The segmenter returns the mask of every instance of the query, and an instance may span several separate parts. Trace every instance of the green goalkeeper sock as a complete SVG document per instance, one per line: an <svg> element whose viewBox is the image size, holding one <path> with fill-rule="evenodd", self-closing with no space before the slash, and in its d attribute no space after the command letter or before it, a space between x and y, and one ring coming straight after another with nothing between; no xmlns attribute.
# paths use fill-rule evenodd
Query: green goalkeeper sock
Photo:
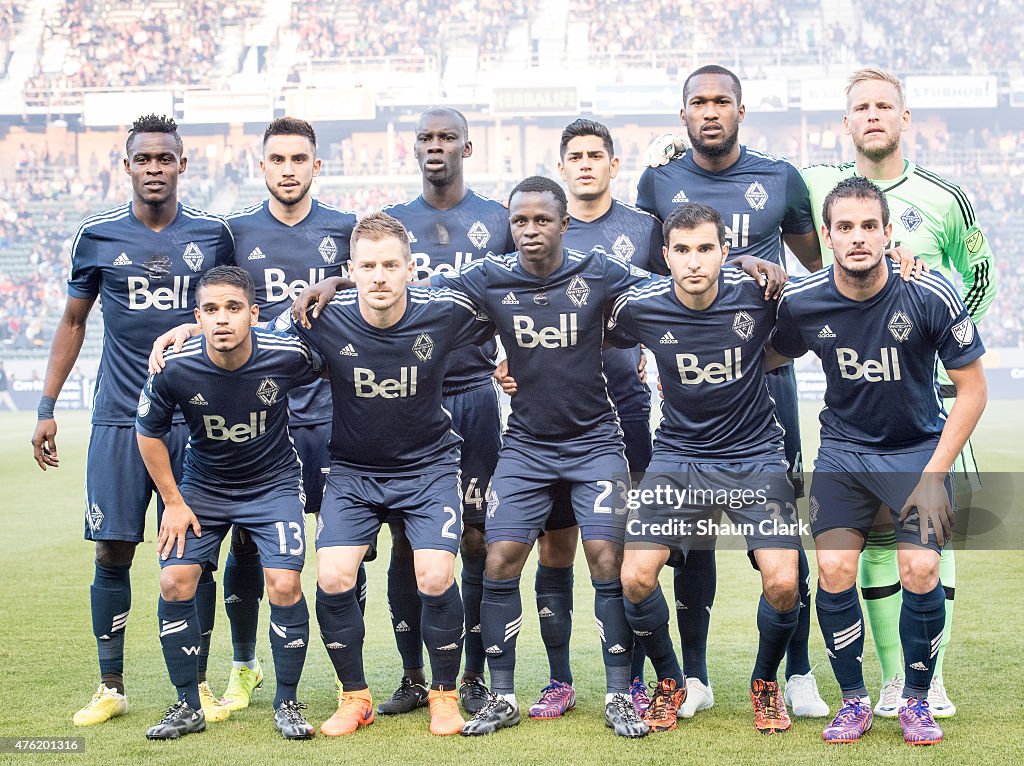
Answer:
<svg viewBox="0 0 1024 766"><path fill-rule="evenodd" d="M955 560L953 550L947 546L942 552L939 564L939 578L945 592L945 620L943 633L936 659L934 677L942 679L943 662L946 649L951 639L956 575Z"/></svg>
<svg viewBox="0 0 1024 766"><path fill-rule="evenodd" d="M883 683L902 674L903 666L899 627L902 599L894 531L878 533L873 532L868 535L867 544L860 558L859 574L866 614L881 667Z"/></svg>

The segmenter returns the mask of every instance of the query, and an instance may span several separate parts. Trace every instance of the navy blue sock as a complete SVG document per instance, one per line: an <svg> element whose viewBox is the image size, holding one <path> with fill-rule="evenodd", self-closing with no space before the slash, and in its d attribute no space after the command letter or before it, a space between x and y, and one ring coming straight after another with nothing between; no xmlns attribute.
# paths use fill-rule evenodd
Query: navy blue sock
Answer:
<svg viewBox="0 0 1024 766"><path fill-rule="evenodd" d="M223 582L224 588L224 605L232 636L233 660L237 662L249 662L256 659L256 650L259 608L264 592L264 580L262 563L258 553L240 553L230 550L226 559Z"/></svg>
<svg viewBox="0 0 1024 766"><path fill-rule="evenodd" d="M454 690L459 672L465 634L465 619L463 602L457 586L453 581L449 589L439 596L433 596L418 592L422 605L422 625L423 635L431 665L431 688L438 690Z"/></svg>
<svg viewBox="0 0 1024 766"><path fill-rule="evenodd" d="M597 580L592 578L592 583L595 590L595 615L602 643L602 651L606 674L606 690L610 693L628 693L631 679L629 675L633 644L633 633L626 619L621 581L618 577L611 580Z"/></svg>
<svg viewBox="0 0 1024 766"><path fill-rule="evenodd" d="M570 665L570 642L572 627L573 597L574 576L572 567L561 568L538 565L535 580L536 602L540 624L540 632L547 654L549 665L550 679L572 684L573 680Z"/></svg>
<svg viewBox="0 0 1024 766"><path fill-rule="evenodd" d="M482 639L487 657L492 691L497 694L513 694L515 690L514 675L516 659L516 641L523 620L519 577L506 580L494 580L484 575L483 582L483 595L481 601L481 619Z"/></svg>
<svg viewBox="0 0 1024 766"><path fill-rule="evenodd" d="M270 642L275 666L276 690L274 705L276 710L284 700L297 700L297 688L304 664L309 638L309 614L307 604L303 596L299 601L290 606L280 606L270 603Z"/></svg>
<svg viewBox="0 0 1024 766"><path fill-rule="evenodd" d="M198 661L198 678L200 682L206 681L211 639L215 624L216 610L217 587L212 570L204 568L198 582L195 596L197 613L201 635L200 642L200 651Z"/></svg>
<svg viewBox="0 0 1024 766"><path fill-rule="evenodd" d="M771 605L762 593L759 603L757 614L757 625L759 633L758 650L751 678L751 686L755 680L776 681L778 668L783 658L799 620L800 604L785 612L781 612Z"/></svg>
<svg viewBox="0 0 1024 766"><path fill-rule="evenodd" d="M465 671L480 676L485 672L485 657L481 635L480 604L483 593L483 577L486 555L468 555L462 554L462 596L464 604L466 633L464 642L465 662Z"/></svg>
<svg viewBox="0 0 1024 766"><path fill-rule="evenodd" d="M123 693L124 645L125 629L131 606L130 566L116 567L106 567L96 564L93 584L90 589L91 610L94 634L96 638L100 673L105 676L104 683L111 688L116 688L119 693Z"/></svg>
<svg viewBox="0 0 1024 766"><path fill-rule="evenodd" d="M644 654L650 657L658 680L673 678L680 687L685 681L674 649L669 627L669 609L660 584L650 595L640 602L632 603L626 598L624 602L625 616L636 638L636 643L642 646Z"/></svg>
<svg viewBox="0 0 1024 766"><path fill-rule="evenodd" d="M344 691L356 691L368 688L363 667L362 647L365 635L365 625L359 607L355 588L330 595L318 586L316 600L316 612L323 641Z"/></svg>
<svg viewBox="0 0 1024 766"><path fill-rule="evenodd" d="M714 550L691 550L687 555L684 565L675 569L673 582L678 626L681 641L683 666L686 677L693 677L708 685L707 648L711 614L717 587L717 571Z"/></svg>
<svg viewBox="0 0 1024 766"><path fill-rule="evenodd" d="M936 657L939 650L945 623L945 592L940 581L931 592L917 594L903 587L903 602L900 614L899 630L904 658L905 679L903 694L904 698L926 699L934 672Z"/></svg>
<svg viewBox="0 0 1024 766"><path fill-rule="evenodd" d="M403 668L410 669L422 668L423 664L421 619L422 605L417 593L414 559L410 557L399 557L392 554L388 572L387 595L394 633Z"/></svg>
<svg viewBox="0 0 1024 766"><path fill-rule="evenodd" d="M864 643L863 616L855 585L841 593L831 593L824 590L819 582L816 597L816 611L826 647L834 673L841 688L843 698L868 696L863 675L862 660Z"/></svg>
<svg viewBox="0 0 1024 766"><path fill-rule="evenodd" d="M367 579L365 565L361 562L357 574L356 583L357 599L360 611L365 614L366 601L367 597Z"/></svg>
<svg viewBox="0 0 1024 766"><path fill-rule="evenodd" d="M809 642L811 607L811 598L809 582L810 574L806 552L801 547L798 553L799 572L798 576L799 602L800 607L797 626L786 650L786 677L788 678L796 674L804 675L811 672L811 667L809 657Z"/></svg>
<svg viewBox="0 0 1024 766"><path fill-rule="evenodd" d="M160 642L171 682L176 687L179 700L185 700L192 709L197 711L202 707L198 690L198 663L200 636L200 630L195 598L170 603L161 597L158 602L158 614Z"/></svg>

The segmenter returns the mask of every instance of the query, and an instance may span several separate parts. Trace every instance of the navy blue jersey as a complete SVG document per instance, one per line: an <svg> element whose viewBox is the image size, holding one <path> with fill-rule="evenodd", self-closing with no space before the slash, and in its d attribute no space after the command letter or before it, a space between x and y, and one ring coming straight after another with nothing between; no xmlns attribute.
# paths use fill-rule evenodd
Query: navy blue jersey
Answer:
<svg viewBox="0 0 1024 766"><path fill-rule="evenodd" d="M339 210L313 199L310 211L302 221L290 226L276 219L270 211L268 200L228 215L227 219L235 238L236 264L250 273L255 284L261 322L270 321L288 307L303 289L327 277L346 276L351 234L357 220L355 213ZM307 387L293 390L289 395L290 423L311 425L331 422L329 386L326 381L318 381Z"/></svg>
<svg viewBox="0 0 1024 766"><path fill-rule="evenodd" d="M446 360L454 349L491 340L494 328L466 295L450 290L437 290L409 287L407 310L400 321L385 330L371 326L361 315L355 289L340 291L308 329L292 324L289 313L281 316L282 325L290 327L323 355L330 376L333 410L331 445L332 475L338 471L374 475L414 475L439 469L453 469L458 465L460 437L452 430L450 414L442 408L442 389Z"/></svg>
<svg viewBox="0 0 1024 766"><path fill-rule="evenodd" d="M783 430L776 418L775 407L768 391L764 369L764 346L775 324L776 303L763 298L763 289L751 276L728 266L720 272L717 299L702 312L687 308L677 297L671 278L633 288L619 298L608 321L609 339L617 344L642 343L655 354L664 395L663 419L655 435L655 457L681 457L704 460L738 460L782 451Z"/></svg>
<svg viewBox="0 0 1024 766"><path fill-rule="evenodd" d="M667 273L667 266L662 251L662 232L660 223L653 215L614 199L610 208L604 215L590 222L585 222L570 216L569 227L563 239L567 248L582 252L597 250L613 254L626 261L643 269L661 274ZM637 345L631 348L608 348L603 353L604 369L609 392L622 420L647 420L650 410L650 391L636 373L641 352Z"/></svg>
<svg viewBox="0 0 1024 766"><path fill-rule="evenodd" d="M507 253L515 250L509 226L509 211L499 202L468 190L461 202L450 210L440 210L428 204L421 195L410 201L385 207L383 211L400 221L409 232L417 280L427 279L439 274L454 274L463 266L486 255ZM495 366L496 344L489 343L479 347L471 346L461 349L450 356L444 382L445 395L489 384Z"/></svg>
<svg viewBox="0 0 1024 766"><path fill-rule="evenodd" d="M136 430L147 437L160 438L170 431L172 414L179 406L191 431L185 455L182 482L222 492L228 491L256 495L261 488L292 482L298 490L301 468L287 429L287 394L292 388L307 384L320 376L320 360L296 337L253 327L251 356L241 368L229 371L215 365L207 356L205 336L189 340L178 353L168 352L164 371L149 378L138 400Z"/></svg>
<svg viewBox="0 0 1024 766"><path fill-rule="evenodd" d="M664 220L678 205L688 202L701 203L718 211L728 229L729 256L750 255L785 266L782 234L805 234L814 230L808 190L797 168L785 160L741 146L740 158L731 167L716 173L701 169L694 160L692 150L660 167L645 169L638 183L637 205Z"/></svg>
<svg viewBox="0 0 1024 766"><path fill-rule="evenodd" d="M773 347L785 356L798 357L810 350L820 357L826 377L825 407L820 416L822 445L878 453L912 451L937 442L945 420L937 377L937 356L947 369L957 369L981 357L985 349L954 287L943 277L933 272L907 283L900 279L898 265L891 264L887 282L879 293L867 301L854 301L840 294L835 285L833 267L787 284L780 300L776 330L772 338Z"/></svg>
<svg viewBox="0 0 1024 766"><path fill-rule="evenodd" d="M72 243L68 296L81 299L100 298L104 324L103 347L95 387L92 420L93 424L132 425L139 395L147 376L148 358L154 339L177 325L193 321L195 286L205 271L215 266L233 263L233 238L223 218L180 204L174 221L157 233L136 219L129 203L83 220Z"/></svg>
<svg viewBox="0 0 1024 766"><path fill-rule="evenodd" d="M434 276L433 283L463 291L482 307L497 329L508 358L509 372L519 383L519 391L512 399L512 411L507 428L543 441L579 437L603 423L616 421L616 414L608 396L600 351L603 345L605 316L613 300L635 284L653 279L651 273L599 251L586 254L565 249L561 266L547 277L537 277L521 268L518 252L500 256L493 255L464 266L456 276Z"/></svg>

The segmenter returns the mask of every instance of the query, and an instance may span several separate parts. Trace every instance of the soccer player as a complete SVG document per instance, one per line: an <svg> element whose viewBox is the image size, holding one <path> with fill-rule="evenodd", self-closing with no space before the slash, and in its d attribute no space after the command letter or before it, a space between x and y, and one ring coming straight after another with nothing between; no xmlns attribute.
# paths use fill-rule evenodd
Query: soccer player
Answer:
<svg viewBox="0 0 1024 766"><path fill-rule="evenodd" d="M663 420L658 430L651 464L639 487L638 516L630 518L622 569L626 616L635 635L653 661L659 681L645 719L653 731L673 730L687 690L668 628L669 610L657 578L674 547L686 554L699 536L700 524L720 508L745 534L749 555L762 576L763 592L756 614L760 640L750 683L756 730L767 735L788 730L792 725L775 675L799 619L798 552L801 548L793 487L787 476L782 430L766 385L763 349L775 323L776 301L766 301L755 279L724 265L729 255L726 229L717 211L704 205L684 202L664 220L665 256L672 278L631 289L617 301L608 321L609 338L618 344L641 343L652 350L658 362L664 394ZM649 493L683 493L693 486L702 492L680 504ZM680 524L680 535L664 535L665 522Z"/></svg>
<svg viewBox="0 0 1024 766"><path fill-rule="evenodd" d="M146 512L154 487L138 451L134 427L136 403L147 375L147 356L154 336L191 318L196 281L213 266L232 262L233 240L225 220L179 203L177 182L187 163L175 121L165 116L145 115L134 122L127 138L124 168L132 183L132 201L84 220L73 239L67 304L52 343L33 442L34 457L42 469L59 467L53 406L81 351L88 317L97 297L102 299L105 332L94 401L86 471L85 538L95 541L95 575L90 593L93 630L97 640L101 681L95 696L73 718L75 725L94 725L128 712L124 681L124 634L131 606L130 570L136 546L143 539ZM179 472L188 431L182 423L171 428L166 439L173 469Z"/></svg>
<svg viewBox="0 0 1024 766"><path fill-rule="evenodd" d="M661 229L656 217L612 198L610 186L618 171L619 164L610 132L604 124L580 118L565 127L561 135L559 172L567 187L569 225L563 239L567 248L583 253L600 250L646 270L664 270ZM542 637L550 665L550 683L528 713L534 718L555 718L575 706L575 693L569 659L573 604L573 566L579 534L568 491L559 487L544 533L538 540L539 563L536 575L536 600ZM603 369L624 436L626 458L631 474L642 474L651 457L650 391L636 373L642 352L638 344L626 349L608 348L603 353ZM642 713L650 700L643 676L644 656L641 646L635 644L630 673L632 699Z"/></svg>
<svg viewBox="0 0 1024 766"><path fill-rule="evenodd" d="M309 191L321 168L314 127L302 119L283 117L270 122L264 133L261 167L269 194L268 199L227 216L236 244L236 263L251 275L255 285L257 305L263 318L273 318L287 308L302 289L326 277L344 274L349 252L349 240L357 219L354 213L338 210L314 198ZM241 527L234 527L224 573L224 604L232 629L233 666L222 701L232 711L248 707L253 691L262 683L263 673L255 654L259 604L263 593L262 567L256 543ZM330 390L326 381L321 380L289 392L289 429L302 465L306 513L318 513L329 464L328 446L331 419ZM205 680L205 657L209 647L209 635L204 636L200 664L201 680ZM360 594L365 583L365 571L360 569Z"/></svg>
<svg viewBox="0 0 1024 766"><path fill-rule="evenodd" d="M904 158L900 136L910 128L911 118L898 77L880 69L868 68L853 72L846 90L847 104L844 125L856 149L856 162L833 165L814 165L801 171L809 189L816 227L822 226L822 201L840 180L858 175L872 180L883 190L892 213L893 235L890 247L905 246L934 270L960 286L959 293L974 324L978 324L995 298L996 271L990 246L977 222L970 200L960 187ZM883 687L874 711L877 716L895 717L899 707L903 680L898 626L902 600L894 532L888 529L871 531L860 564L860 578L869 624L882 669ZM946 622L928 700L935 717L951 717L957 710L946 692L943 680L943 658L951 637L955 588L955 562L952 548L943 548L939 571L946 595ZM969 493L978 471L970 442L957 460L957 494ZM941 394L949 399L957 394L944 370L940 369ZM832 263L832 251L823 245L823 263ZM886 522L889 514L883 510L881 519Z"/></svg>
<svg viewBox="0 0 1024 766"><path fill-rule="evenodd" d="M684 82L681 116L692 148L657 167L648 167L639 179L637 205L664 220L678 204L692 200L716 209L726 224L731 258L748 253L782 265L785 244L810 272L821 268L821 258L807 190L798 170L786 160L757 152L739 143L739 129L745 115L740 81L730 70L711 64L693 71ZM713 693L708 679L706 649L711 609L716 588L714 551L692 551L684 567L676 569L676 600L684 608L678 612L688 687L687 700L681 711L685 718L713 705ZM830 712L821 698L809 663L808 642L810 628L809 573L804 552L800 552L801 604L800 621L787 657L785 697L797 716L821 717ZM799 419L795 375L792 365L785 365L768 375L769 388L785 431L786 455L798 497L803 495ZM661 158L673 157L670 149Z"/></svg>
<svg viewBox="0 0 1024 766"><path fill-rule="evenodd" d="M864 623L856 589L857 562L880 505L888 506L894 530L903 596L899 625L905 676L898 716L907 743L934 744L944 737L926 701L944 628L945 597L939 571L940 554L953 525L951 468L982 413L986 400L986 383L980 359L985 350L963 303L947 279L931 273L907 284L896 278L882 255L893 231L884 192L860 176L844 180L826 197L823 207L823 233L835 256L833 266L785 288L771 344L782 356L797 357L812 349L820 358L826 375L825 409L821 412L821 440L809 501L809 517L817 547L818 572L817 613L827 650L843 696L841 710L822 735L830 742L855 742L872 727L872 712L863 678ZM941 359L959 393L948 416L943 410L936 370Z"/></svg>
<svg viewBox="0 0 1024 766"><path fill-rule="evenodd" d="M353 231L349 271L357 288L339 293L309 328L297 323L295 331L324 354L330 374L334 418L330 445L331 466L317 528L318 574L317 615L323 639L341 685L338 710L320 729L327 736L349 735L374 721L374 710L363 670L362 647L365 628L355 586L358 566L388 513L399 513L414 554L416 589L422 606L421 623L433 674L429 696L431 734L457 735L465 722L458 711L457 681L465 630L463 604L453 575L462 524L461 490L458 479L460 437L452 430L451 418L442 403L442 386L449 354L465 345L489 341L494 328L463 293L407 286L414 272L408 233L399 221L381 212L361 219Z"/></svg>
<svg viewBox="0 0 1024 766"><path fill-rule="evenodd" d="M178 701L168 709L162 721L146 732L149 739L175 739L207 728L199 694L199 649L201 626L195 596L203 566L218 559L220 545L232 525L243 528L260 549L270 603L270 638L277 682L273 724L285 739L309 739L315 730L304 718L296 696L309 638L309 614L299 581L305 555L301 467L288 431L288 394L293 388L306 385L320 376L320 362L299 339L252 327L259 315L253 280L245 270L228 265L209 270L197 284L195 316L203 336L185 343L180 352L167 355L164 371L149 378L139 400L136 427L140 453L165 505L157 544L162 568L158 612L160 641L170 677L178 692ZM191 433L181 480L176 480L164 438L170 431L176 407L183 413Z"/></svg>
<svg viewBox="0 0 1024 766"><path fill-rule="evenodd" d="M465 185L464 162L473 152L465 117L455 109L437 108L422 112L417 123L413 152L422 174L422 193L416 199L384 208L385 212L400 221L411 235L416 280L424 280L441 273L454 273L463 265L489 253L513 252L507 209L499 202L483 197ZM464 528L461 544L462 564L462 592L466 614L465 667L458 691L464 707L472 715L487 701L487 688L483 680L484 658L479 615L486 550L484 536L485 500L501 441L500 409L491 375L495 367L496 343L460 348L448 360L444 385L444 408L451 413L453 426L463 440L460 461ZM381 714L406 713L427 702L428 693L423 670L423 641L412 551L400 519L391 524L392 551L388 577L388 601L392 623L404 670L398 690L377 708Z"/></svg>

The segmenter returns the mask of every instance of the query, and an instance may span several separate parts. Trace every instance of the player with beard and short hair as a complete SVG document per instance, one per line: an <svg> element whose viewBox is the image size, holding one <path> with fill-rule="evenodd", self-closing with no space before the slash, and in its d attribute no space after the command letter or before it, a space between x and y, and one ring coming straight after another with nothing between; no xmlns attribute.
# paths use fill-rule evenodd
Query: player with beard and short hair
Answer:
<svg viewBox="0 0 1024 766"><path fill-rule="evenodd" d="M740 81L735 74L721 66L709 65L695 70L685 79L680 115L692 147L679 155L671 136L657 138L649 151L649 161L667 164L647 168L639 179L637 205L665 220L675 207L684 202L702 203L717 210L728 229L730 260L746 252L782 265L785 244L810 272L821 268L821 258L807 190L798 170L786 160L759 152L739 143L739 129L745 115ZM687 699L680 712L686 718L713 705L714 700L707 672L707 639L716 585L714 551L693 551L675 574L675 592L688 689ZM800 554L801 605L800 620L787 654L785 698L797 716L823 717L829 712L817 689L809 659L808 642L810 628L809 573L805 553ZM795 373L791 364L772 371L767 380L785 432L786 455L798 497L802 495L802 463Z"/></svg>
<svg viewBox="0 0 1024 766"><path fill-rule="evenodd" d="M82 349L88 317L97 298L102 300L104 324L103 347L95 389L86 470L85 538L95 542L95 577L90 592L93 629L97 641L101 683L91 702L73 716L75 725L95 725L127 712L124 678L124 636L131 605L130 569L137 545L143 540L147 507L155 488L139 453L134 431L136 404L147 374L147 356L154 337L192 317L196 282L208 268L232 262L234 244L225 220L178 202L178 179L188 165L175 121L165 116L147 115L134 121L126 142L125 172L132 179L132 201L84 220L73 239L67 305L52 342L33 441L34 457L42 469L59 467L53 406ZM178 418L166 437L175 477L179 478L188 430Z"/></svg>
<svg viewBox="0 0 1024 766"><path fill-rule="evenodd" d="M823 199L840 180L858 175L873 180L882 189L892 212L893 235L890 247L906 247L934 270L960 286L959 293L974 324L978 324L994 300L997 287L993 253L977 221L969 198L959 186L904 158L900 139L912 121L899 78L880 69L866 68L853 73L846 88L847 108L843 123L856 148L856 161L837 165L814 165L801 171L809 189L816 225L821 226ZM882 717L895 717L899 709L903 679L898 626L902 597L893 530L883 528L870 533L860 564L861 587L872 635L882 669L883 685L874 713ZM943 678L943 661L952 632L956 569L953 549L947 546L941 554L940 573L946 595L946 622L928 700L935 717L952 717L957 709L946 693ZM979 475L972 445L968 442L956 463L956 492L962 499L978 486ZM940 369L940 381L947 408L957 392L944 370ZM832 261L831 250L823 246L824 263ZM882 508L880 519L884 528L889 514Z"/></svg>

